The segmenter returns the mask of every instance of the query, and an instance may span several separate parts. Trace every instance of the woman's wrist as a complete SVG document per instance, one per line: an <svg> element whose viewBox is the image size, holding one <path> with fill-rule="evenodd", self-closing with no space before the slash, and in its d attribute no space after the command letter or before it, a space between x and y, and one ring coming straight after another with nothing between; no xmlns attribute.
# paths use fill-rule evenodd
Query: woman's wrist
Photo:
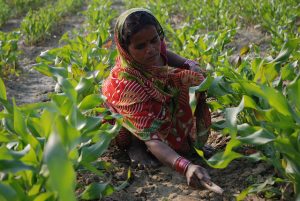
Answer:
<svg viewBox="0 0 300 201"><path fill-rule="evenodd" d="M177 157L173 164L173 169L174 169L178 172L183 175L185 175L189 166L190 165L192 164L191 161L190 161L185 158L181 156L180 156L178 157Z"/></svg>

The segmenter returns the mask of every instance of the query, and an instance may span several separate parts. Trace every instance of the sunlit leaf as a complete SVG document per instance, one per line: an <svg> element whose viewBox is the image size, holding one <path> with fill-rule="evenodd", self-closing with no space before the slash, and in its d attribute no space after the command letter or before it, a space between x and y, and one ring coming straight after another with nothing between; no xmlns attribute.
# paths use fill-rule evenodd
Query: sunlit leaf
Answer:
<svg viewBox="0 0 300 201"><path fill-rule="evenodd" d="M101 199L104 197L102 196L107 196L111 195L114 191L114 190L113 186L107 183L93 183L89 185L80 196L83 199L89 200L96 199Z"/></svg>
<svg viewBox="0 0 300 201"><path fill-rule="evenodd" d="M6 89L3 81L0 77L0 98L4 100L6 100L7 99L6 94Z"/></svg>
<svg viewBox="0 0 300 201"><path fill-rule="evenodd" d="M92 109L98 106L100 106L101 103L103 103L103 97L102 99L101 95L97 94L91 94L87 96L86 96L79 105L78 104L79 109L83 110L87 110Z"/></svg>
<svg viewBox="0 0 300 201"><path fill-rule="evenodd" d="M9 185L5 183L1 182L0 183L0 200L6 201L19 200L18 197L17 192Z"/></svg>
<svg viewBox="0 0 300 201"><path fill-rule="evenodd" d="M261 145L274 141L274 140L276 137L270 132L264 129L261 129L244 137L238 137L239 140L244 143L249 144L257 145Z"/></svg>
<svg viewBox="0 0 300 201"><path fill-rule="evenodd" d="M72 166L72 163L68 159L66 151L64 148L59 136L57 133L52 133L49 138L44 151L44 159L46 163L50 173L49 180L50 185L53 190L57 191L58 195L61 200L72 201L76 201L75 191L74 193L75 188L74 184L75 180L75 172Z"/></svg>

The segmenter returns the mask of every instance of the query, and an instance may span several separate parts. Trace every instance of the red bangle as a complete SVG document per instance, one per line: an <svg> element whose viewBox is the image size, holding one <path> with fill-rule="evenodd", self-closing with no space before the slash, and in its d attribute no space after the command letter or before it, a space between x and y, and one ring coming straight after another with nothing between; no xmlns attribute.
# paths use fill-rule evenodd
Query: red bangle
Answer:
<svg viewBox="0 0 300 201"><path fill-rule="evenodd" d="M181 156L177 158L173 164L173 168L178 172L184 175L185 175L186 171L187 171L188 167L191 163L190 161Z"/></svg>

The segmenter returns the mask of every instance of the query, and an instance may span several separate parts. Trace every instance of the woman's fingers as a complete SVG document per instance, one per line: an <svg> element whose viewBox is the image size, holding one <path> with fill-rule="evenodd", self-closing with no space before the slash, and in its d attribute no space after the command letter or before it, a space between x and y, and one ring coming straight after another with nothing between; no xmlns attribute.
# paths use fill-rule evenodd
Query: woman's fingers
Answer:
<svg viewBox="0 0 300 201"><path fill-rule="evenodd" d="M220 187L212 182L211 183L210 185L209 185L202 180L200 181L203 186L209 190L210 190L218 194L223 194L224 190Z"/></svg>
<svg viewBox="0 0 300 201"><path fill-rule="evenodd" d="M205 180L209 180L211 179L206 169L200 166L198 166L198 168L196 172L195 173L198 178L202 180L204 179Z"/></svg>

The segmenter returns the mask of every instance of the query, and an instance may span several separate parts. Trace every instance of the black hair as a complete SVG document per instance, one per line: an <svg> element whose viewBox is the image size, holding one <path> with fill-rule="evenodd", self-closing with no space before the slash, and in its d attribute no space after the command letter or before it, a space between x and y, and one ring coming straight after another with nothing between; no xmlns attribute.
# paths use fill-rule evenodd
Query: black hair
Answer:
<svg viewBox="0 0 300 201"><path fill-rule="evenodd" d="M138 11L133 13L128 16L127 17L124 23L120 40L121 46L125 49L127 50L130 43L130 40L132 36L141 30L145 27L151 25L155 27L161 39L164 37L164 33L162 28L161 26L155 17L151 14L145 11Z"/></svg>

